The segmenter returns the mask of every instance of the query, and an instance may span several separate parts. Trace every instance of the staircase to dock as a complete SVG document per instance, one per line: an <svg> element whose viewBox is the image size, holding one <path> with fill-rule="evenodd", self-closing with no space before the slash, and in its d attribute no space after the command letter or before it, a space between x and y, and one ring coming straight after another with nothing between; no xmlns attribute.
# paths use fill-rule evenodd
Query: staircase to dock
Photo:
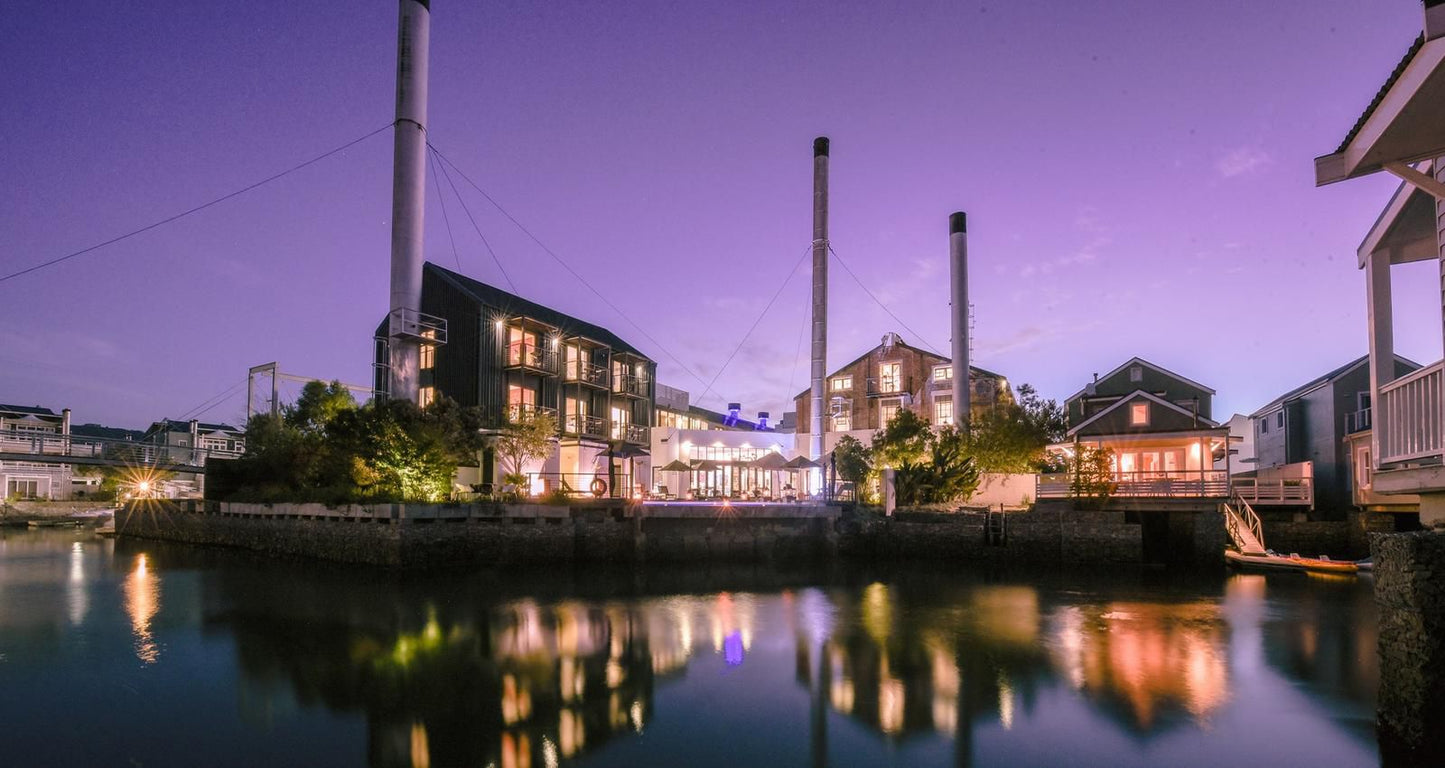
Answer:
<svg viewBox="0 0 1445 768"><path fill-rule="evenodd" d="M1261 521L1247 500L1237 495L1233 495L1230 500L1221 505L1225 518L1225 524L1233 546L1241 553L1247 555L1265 555L1267 551L1265 547Z"/></svg>

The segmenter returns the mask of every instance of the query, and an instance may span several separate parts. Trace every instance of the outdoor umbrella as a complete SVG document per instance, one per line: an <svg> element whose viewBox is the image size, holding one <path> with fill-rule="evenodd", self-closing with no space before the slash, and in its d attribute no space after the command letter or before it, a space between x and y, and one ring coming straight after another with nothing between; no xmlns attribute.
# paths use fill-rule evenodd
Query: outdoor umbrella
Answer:
<svg viewBox="0 0 1445 768"><path fill-rule="evenodd" d="M802 455L792 458L786 462L786 467L790 469L801 469L818 468L823 465L813 461Z"/></svg>
<svg viewBox="0 0 1445 768"><path fill-rule="evenodd" d="M784 459L781 454L774 451L770 451L763 456L748 463L748 466L759 469L768 470L779 470L789 468L788 464L788 460Z"/></svg>
<svg viewBox="0 0 1445 768"><path fill-rule="evenodd" d="M681 473L687 473L692 470L692 466L686 462L676 459L660 468L656 471L664 472ZM679 495L685 495L687 488L676 489Z"/></svg>

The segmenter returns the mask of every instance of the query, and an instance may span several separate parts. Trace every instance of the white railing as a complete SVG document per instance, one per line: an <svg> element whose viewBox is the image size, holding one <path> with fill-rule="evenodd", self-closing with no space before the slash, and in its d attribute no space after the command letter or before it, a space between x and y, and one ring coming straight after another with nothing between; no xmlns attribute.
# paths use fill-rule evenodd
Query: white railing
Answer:
<svg viewBox="0 0 1445 768"><path fill-rule="evenodd" d="M1133 471L1116 473L1109 478L1110 497L1153 498L1227 498L1230 493L1230 480L1226 472L1215 470L1196 471L1156 472ZM1090 482L1079 484L1070 473L1037 475L1036 498L1068 498L1088 494L1080 485L1089 486Z"/></svg>
<svg viewBox="0 0 1445 768"><path fill-rule="evenodd" d="M1378 464L1382 465L1441 455L1445 445L1442 439L1442 384L1442 371L1445 367L1445 360L1413 372L1381 387L1373 415L1374 427L1378 434L1379 446Z"/></svg>
<svg viewBox="0 0 1445 768"><path fill-rule="evenodd" d="M1232 481L1234 495L1249 502L1264 505L1293 505L1312 506L1314 502L1312 477L1264 479L1248 477L1235 477Z"/></svg>

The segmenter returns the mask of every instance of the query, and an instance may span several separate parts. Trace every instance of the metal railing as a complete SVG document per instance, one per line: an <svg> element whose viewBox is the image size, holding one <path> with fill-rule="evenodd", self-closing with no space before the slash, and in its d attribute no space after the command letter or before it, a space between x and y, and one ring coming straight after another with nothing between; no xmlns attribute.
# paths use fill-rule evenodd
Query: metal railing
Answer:
<svg viewBox="0 0 1445 768"><path fill-rule="evenodd" d="M1368 407L1346 414L1346 434L1350 434L1371 429L1372 423L1372 409Z"/></svg>
<svg viewBox="0 0 1445 768"><path fill-rule="evenodd" d="M1377 463L1381 465L1443 455L1445 444L1442 440L1442 374L1445 369L1445 361L1441 361L1407 375L1380 387L1375 408L1380 411L1375 427L1380 448Z"/></svg>
<svg viewBox="0 0 1445 768"><path fill-rule="evenodd" d="M606 389L609 385L609 372L606 367L581 360L567 360L564 366L564 376L566 381L591 385Z"/></svg>
<svg viewBox="0 0 1445 768"><path fill-rule="evenodd" d="M575 414L567 414L564 421L563 430L565 434L603 438L609 434L606 420L600 417Z"/></svg>
<svg viewBox="0 0 1445 768"><path fill-rule="evenodd" d="M1285 478L1263 479L1251 477L1237 477L1232 480L1233 495L1237 498L1258 504L1271 505L1291 505L1314 506L1313 479L1309 477L1301 478Z"/></svg>
<svg viewBox="0 0 1445 768"><path fill-rule="evenodd" d="M73 458L89 464L108 464L134 466L173 465L203 467L208 457L231 458L240 456L242 451L226 451L198 446L169 445L151 442L37 433L8 433L0 433L0 453L6 461L39 461L56 464L56 459Z"/></svg>
<svg viewBox="0 0 1445 768"><path fill-rule="evenodd" d="M613 378L613 392L638 397L648 397L648 378L634 374L624 374Z"/></svg>
<svg viewBox="0 0 1445 768"><path fill-rule="evenodd" d="M407 338L424 344L443 345L447 343L447 319L426 314L414 309L399 308L391 311L388 316L388 336L394 338Z"/></svg>
<svg viewBox="0 0 1445 768"><path fill-rule="evenodd" d="M636 444L645 445L649 443L649 429L644 426L627 423L611 423L610 435L612 439Z"/></svg>
<svg viewBox="0 0 1445 768"><path fill-rule="evenodd" d="M1217 470L1160 472L1124 472L1112 474L1110 481L1113 487L1110 497L1151 498L1227 498L1230 494L1230 478L1226 472ZM1077 489L1089 482L1077 483L1072 473L1038 474L1036 485L1036 498L1071 498L1077 495Z"/></svg>
<svg viewBox="0 0 1445 768"><path fill-rule="evenodd" d="M525 416L544 415L549 415L555 420L558 412L554 408L527 403L513 403L506 406L506 414L508 419L512 420L516 420Z"/></svg>
<svg viewBox="0 0 1445 768"><path fill-rule="evenodd" d="M1245 554L1262 554L1266 552L1262 530L1262 522L1248 502L1236 497L1233 504L1225 502L1222 506L1224 514L1227 532L1236 549Z"/></svg>
<svg viewBox="0 0 1445 768"><path fill-rule="evenodd" d="M614 473L610 479L606 472L594 473L553 473L538 472L527 474L527 486L517 490L525 496L543 496L559 492L571 497L584 498L623 498L641 495L643 489L633 487L631 474L621 472Z"/></svg>
<svg viewBox="0 0 1445 768"><path fill-rule="evenodd" d="M890 377L868 378L866 384L866 391L869 396L876 396L899 395L912 392L912 380L910 376L900 376L898 377Z"/></svg>
<svg viewBox="0 0 1445 768"><path fill-rule="evenodd" d="M507 347L506 366L513 368L525 368L554 375L557 371L557 356L555 351L546 346L527 342L511 342Z"/></svg>

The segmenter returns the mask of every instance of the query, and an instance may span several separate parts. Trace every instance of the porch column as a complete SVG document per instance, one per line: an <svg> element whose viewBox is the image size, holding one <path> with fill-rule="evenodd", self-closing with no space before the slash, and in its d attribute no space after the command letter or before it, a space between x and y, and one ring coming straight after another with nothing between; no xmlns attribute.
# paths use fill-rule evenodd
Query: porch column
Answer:
<svg viewBox="0 0 1445 768"><path fill-rule="evenodd" d="M1373 469L1379 469L1384 433L1388 427L1380 399L1380 388L1394 379L1393 329L1390 272L1390 255L1388 251L1376 250L1368 256L1365 267L1366 276L1372 422L1371 439Z"/></svg>

